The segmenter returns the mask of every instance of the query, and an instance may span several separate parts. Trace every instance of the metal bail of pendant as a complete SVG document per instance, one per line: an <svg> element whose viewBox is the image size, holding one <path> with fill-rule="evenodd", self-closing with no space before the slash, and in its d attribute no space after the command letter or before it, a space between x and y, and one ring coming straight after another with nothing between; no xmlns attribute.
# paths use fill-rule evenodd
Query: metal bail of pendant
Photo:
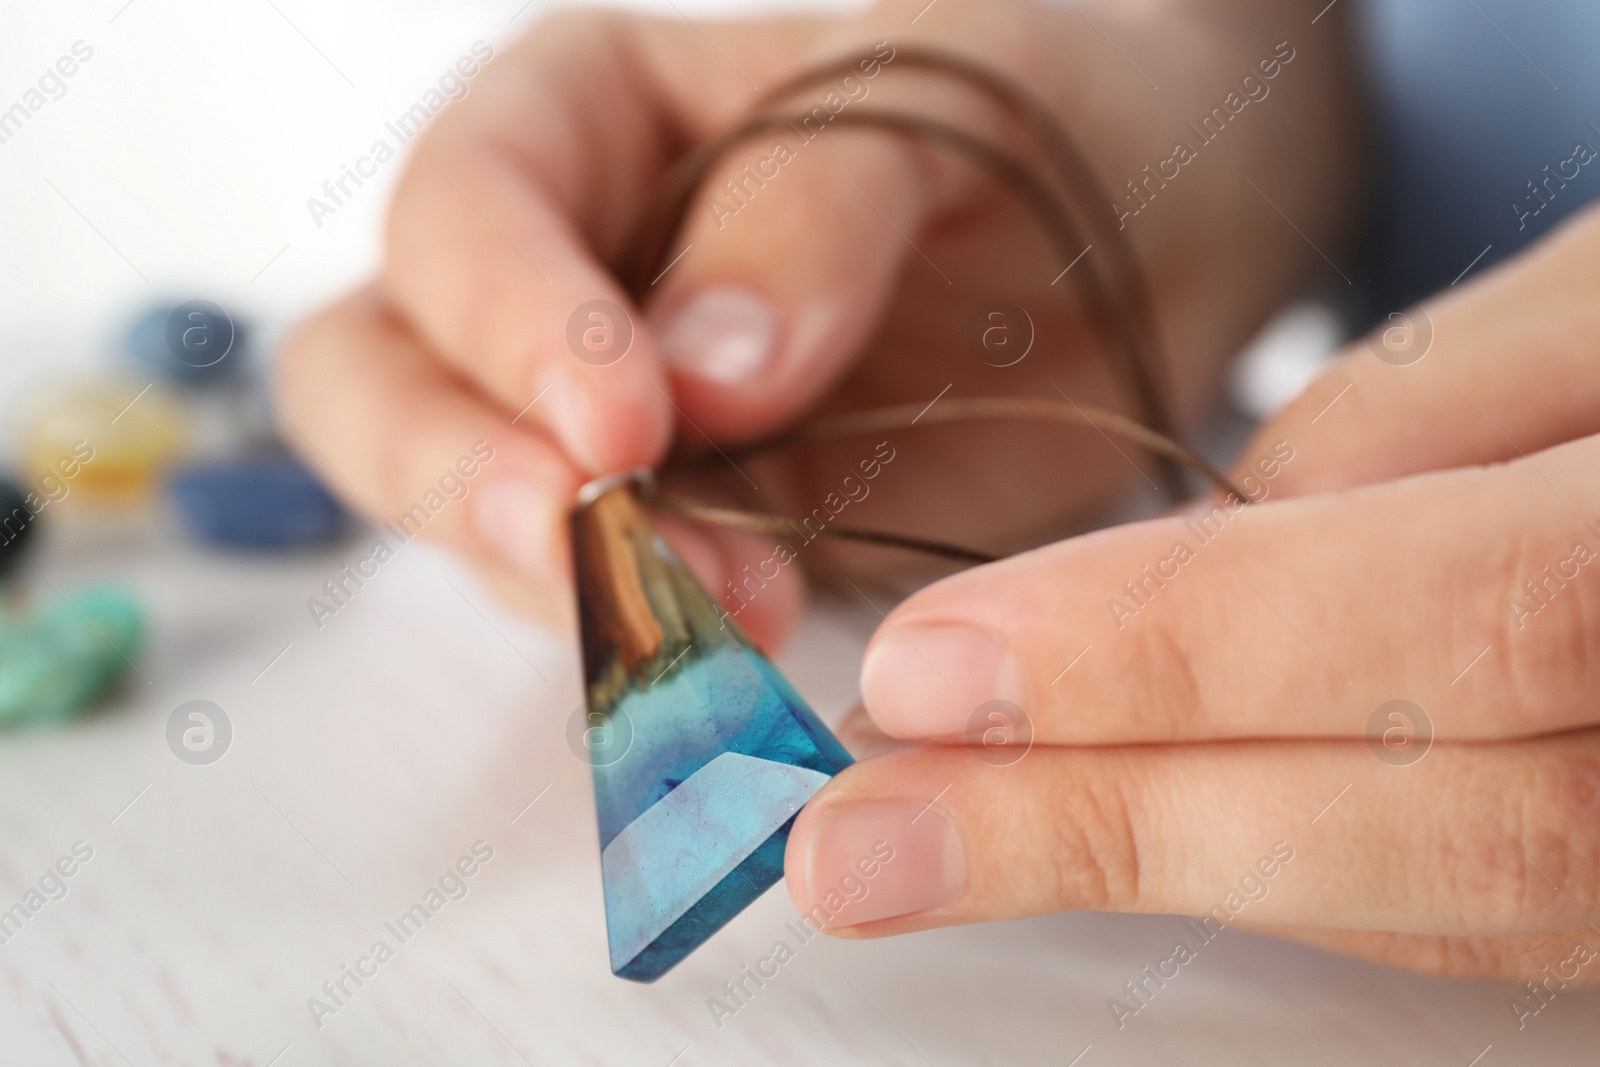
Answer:
<svg viewBox="0 0 1600 1067"><path fill-rule="evenodd" d="M650 474L634 471L590 482L581 492L571 521L588 711L585 745L593 771L611 968L619 977L651 982L672 968L781 878L788 832L802 804L853 760L782 675L672 552L643 508L635 490Z"/></svg>

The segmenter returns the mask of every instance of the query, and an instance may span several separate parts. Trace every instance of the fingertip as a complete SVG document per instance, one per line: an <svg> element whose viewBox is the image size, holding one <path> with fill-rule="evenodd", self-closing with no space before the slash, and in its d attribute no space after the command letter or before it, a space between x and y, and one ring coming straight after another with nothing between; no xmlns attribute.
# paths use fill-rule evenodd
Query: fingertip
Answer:
<svg viewBox="0 0 1600 1067"><path fill-rule="evenodd" d="M797 908L826 932L860 936L897 932L909 920L925 925L938 923L938 915L962 897L968 884L963 846L953 821L935 805L918 797L901 795L859 796L825 786L806 808L791 833L785 856L788 888ZM910 782L879 781L878 786L907 786Z"/></svg>
<svg viewBox="0 0 1600 1067"><path fill-rule="evenodd" d="M860 681L863 700L876 725L892 737L923 740L960 738L972 732L975 718L980 731L988 727L982 709L997 701L1016 707L1023 702L1023 674L1015 651L998 635L985 628L954 622L921 622L898 624L886 622L863 658ZM959 602L942 605L951 615L960 611Z"/></svg>
<svg viewBox="0 0 1600 1067"><path fill-rule="evenodd" d="M592 477L641 466L655 466L669 447L673 424L672 405L662 386L662 376L653 368L607 377L608 367L577 368L558 361L543 372L547 379L525 411L545 425L577 467ZM653 358L646 353L636 357L641 363Z"/></svg>
<svg viewBox="0 0 1600 1067"><path fill-rule="evenodd" d="M791 827L786 843L784 862L786 889L797 911L804 915L810 906L808 885L806 881L807 873L806 855L811 835L812 814L829 787L831 783L826 785L807 802Z"/></svg>
<svg viewBox="0 0 1600 1067"><path fill-rule="evenodd" d="M570 573L569 551L565 532L566 494L523 477L501 476L479 489L472 502L472 518L477 535L493 552L528 578L538 581L555 582L566 580Z"/></svg>

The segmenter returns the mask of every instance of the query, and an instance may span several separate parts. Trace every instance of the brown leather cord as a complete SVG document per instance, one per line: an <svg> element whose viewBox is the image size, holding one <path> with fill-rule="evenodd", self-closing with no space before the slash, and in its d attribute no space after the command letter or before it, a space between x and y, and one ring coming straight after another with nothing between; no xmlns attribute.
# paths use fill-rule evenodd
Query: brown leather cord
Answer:
<svg viewBox="0 0 1600 1067"><path fill-rule="evenodd" d="M751 532L785 536L796 534L808 542L817 534L838 539L903 549L942 557L965 563L981 564L995 562L1002 557L937 541L902 534L834 524L820 527L809 536L797 520L783 516L707 504L690 498L652 488L637 489L642 502L665 511L696 520Z"/></svg>
<svg viewBox="0 0 1600 1067"><path fill-rule="evenodd" d="M1176 426L1159 386L1165 378L1152 301L1143 272L1122 232L1111 196L1059 121L1036 96L980 63L948 52L917 46L898 47L893 58L897 70L915 69L942 75L966 84L1020 122L1068 192L1065 208L1081 212L1094 244L1100 245L1112 261L1113 277L1092 283L1101 292L1121 295L1117 325L1129 331L1133 389L1152 429L1171 437ZM770 107L810 87L855 73L862 57L845 57L806 70L765 95L756 110ZM1099 265L1086 262L1087 272L1098 279ZM1118 303L1108 299L1104 305L1089 301L1094 310Z"/></svg>
<svg viewBox="0 0 1600 1067"><path fill-rule="evenodd" d="M1247 503L1249 499L1212 465L1174 439L1173 420L1163 392L1164 368L1148 284L1118 225L1111 200L1062 126L1040 101L1004 77L963 57L924 48L899 48L894 57L895 70L919 70L961 81L1022 125L1066 195L1060 195L1025 162L962 128L933 118L897 111L862 109L831 114L829 124L869 129L949 149L982 168L1032 209L1064 263L1081 258L1086 230L1092 246L1103 248L1110 272L1089 256L1072 278L1087 318L1147 423L1102 409L1048 399L999 397L951 398L932 408L911 404L849 413L817 420L742 453L753 454L867 432L972 419L1027 419L1085 426L1132 441L1157 457L1160 478L1170 499L1180 499L1179 463L1201 474L1220 489ZM792 129L807 116L772 113L772 108L811 86L856 73L867 56L855 55L808 69L762 97L747 120L682 157L666 172L624 246L616 272L638 301L656 281L695 195L719 160L736 144L777 128ZM654 505L694 519L758 532L783 533L799 531L795 521L778 515L715 506L652 489L643 496ZM914 536L833 525L821 530L827 536L930 553L965 562L989 562L994 556Z"/></svg>
<svg viewBox="0 0 1600 1067"><path fill-rule="evenodd" d="M918 69L946 76L967 84L1022 124L1067 190L1065 201L1054 199L1056 207L1081 212L1093 243L1102 246L1114 269L1113 278L1103 278L1098 263L1087 259L1078 277L1091 317L1110 321L1111 329L1122 332L1128 361L1118 364L1153 430L1171 437L1175 426L1158 384L1164 376L1152 303L1144 275L1120 230L1110 197L1066 131L1041 101L1006 78L969 59L943 51L913 46L896 49L894 70ZM694 193L717 162L731 147L763 131L795 121L762 114L778 103L810 87L856 72L864 57L856 54L809 68L763 96L756 104L752 118L684 156L670 169L658 188L658 199L642 217L622 258L619 274L637 297L647 290ZM973 139L947 124L924 120L962 135L964 150ZM1069 263L1078 253L1077 243L1061 251ZM830 122L862 114L858 111L835 114ZM984 143L992 157L1004 154Z"/></svg>
<svg viewBox="0 0 1600 1067"><path fill-rule="evenodd" d="M1218 490L1247 504L1250 499L1222 473L1200 455L1120 414L1091 406L1032 398L986 397L948 399L933 407L916 403L854 412L814 420L786 436L740 452L741 457L880 431L971 420L1038 420L1088 427L1109 435L1119 436L1203 474ZM651 486L639 489L643 502L684 517L752 532L785 535L795 532L810 541L795 519L780 515L712 505ZM819 528L818 533L833 538L909 550L969 563L991 563L1002 557L926 538L835 524Z"/></svg>
<svg viewBox="0 0 1600 1067"><path fill-rule="evenodd" d="M771 447L786 447L913 426L976 420L1016 420L1049 421L1092 428L1103 433L1116 435L1194 470L1226 494L1248 501L1244 493L1211 463L1182 444L1157 433L1126 416L1097 407L1042 398L1004 397L982 397L945 399L930 407L919 403L851 412L814 420L772 443Z"/></svg>

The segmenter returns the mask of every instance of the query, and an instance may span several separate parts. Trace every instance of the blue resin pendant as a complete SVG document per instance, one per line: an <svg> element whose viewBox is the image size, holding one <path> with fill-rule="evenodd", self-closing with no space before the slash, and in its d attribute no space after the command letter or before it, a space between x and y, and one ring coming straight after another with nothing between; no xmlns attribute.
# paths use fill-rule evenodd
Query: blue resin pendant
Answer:
<svg viewBox="0 0 1600 1067"><path fill-rule="evenodd" d="M572 528L588 707L584 744L592 765L599 825L605 906L612 971L621 977L648 983L666 973L781 878L787 834L801 806L852 759L784 678L678 560L639 505L630 475L598 480L581 492Z"/></svg>

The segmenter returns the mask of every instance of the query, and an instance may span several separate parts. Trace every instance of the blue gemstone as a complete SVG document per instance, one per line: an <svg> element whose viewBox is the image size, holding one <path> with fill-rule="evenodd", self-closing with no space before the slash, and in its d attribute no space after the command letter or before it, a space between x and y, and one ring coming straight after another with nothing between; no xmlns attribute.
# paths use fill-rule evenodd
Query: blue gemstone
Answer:
<svg viewBox="0 0 1600 1067"><path fill-rule="evenodd" d="M123 347L136 362L176 383L193 386L205 386L238 379L249 360L249 337L247 329L219 306L209 301L195 300L177 305L164 304L150 307L129 326Z"/></svg>
<svg viewBox="0 0 1600 1067"><path fill-rule="evenodd" d="M718 607L662 540L626 485L601 494L574 513L573 532L591 729L585 733L594 777L611 967L620 977L651 982L676 965L782 877L786 837L801 806L852 759L773 665Z"/></svg>
<svg viewBox="0 0 1600 1067"><path fill-rule="evenodd" d="M278 549L324 543L338 537L344 529L344 511L307 470L287 456L267 455L198 463L181 468L169 479L169 497L182 524L195 539L222 546L256 549Z"/></svg>

